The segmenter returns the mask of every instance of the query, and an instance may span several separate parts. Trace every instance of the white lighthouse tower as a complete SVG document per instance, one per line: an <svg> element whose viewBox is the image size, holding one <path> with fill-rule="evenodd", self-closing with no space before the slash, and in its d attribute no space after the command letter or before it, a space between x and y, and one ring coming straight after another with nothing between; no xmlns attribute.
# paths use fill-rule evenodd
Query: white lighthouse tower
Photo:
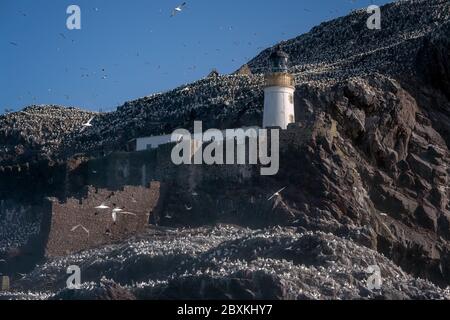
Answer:
<svg viewBox="0 0 450 320"><path fill-rule="evenodd" d="M270 56L270 72L265 77L264 102L263 128L278 127L282 129L287 129L288 125L295 122L294 100L295 84L295 79L293 75L288 72L288 62L289 56L278 47Z"/></svg>

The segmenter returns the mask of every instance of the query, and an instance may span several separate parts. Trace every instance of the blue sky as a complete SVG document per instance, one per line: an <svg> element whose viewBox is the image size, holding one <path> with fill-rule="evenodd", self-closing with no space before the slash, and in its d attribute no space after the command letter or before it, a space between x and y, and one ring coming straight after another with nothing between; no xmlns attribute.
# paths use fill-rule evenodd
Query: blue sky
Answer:
<svg viewBox="0 0 450 320"><path fill-rule="evenodd" d="M170 17L172 10L183 0L0 0L0 114L7 108L17 110L32 104L55 104L80 107L92 110L111 110L127 101L154 93L168 90L204 77L215 67L222 73L232 72L267 47L302 34L324 21L347 14L351 9L367 7L371 3L381 5L392 1L352 0L188 0L186 9L175 17ZM74 3L81 8L82 30L68 30L66 26L66 8Z"/></svg>

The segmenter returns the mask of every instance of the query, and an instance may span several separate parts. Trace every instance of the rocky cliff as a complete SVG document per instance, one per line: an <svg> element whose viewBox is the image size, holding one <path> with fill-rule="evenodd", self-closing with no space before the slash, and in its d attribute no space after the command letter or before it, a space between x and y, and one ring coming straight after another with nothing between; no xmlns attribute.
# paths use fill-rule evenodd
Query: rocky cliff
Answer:
<svg viewBox="0 0 450 320"><path fill-rule="evenodd" d="M450 231L449 176L450 153L450 3L445 0L411 0L392 3L382 8L382 30L366 29L367 12L359 11L316 27L306 34L279 44L292 58L291 72L296 75L297 89L295 98L297 123L315 123L317 130L306 143L293 144L282 152L280 173L275 177L261 178L251 184L226 185L218 181L198 190L190 190L174 185L163 224L169 226L190 226L192 221L227 222L254 227L253 221L262 221L258 228L283 226L283 231L260 234L235 229L226 237L206 229L210 242L198 247L196 241L188 237L189 246L183 244L182 234L156 235L120 246L68 257L68 261L89 260L101 256L101 263L89 265L88 278L96 283L86 287L79 297L98 291L112 290L110 282L97 282L101 268L110 268L107 277L122 285L127 294L139 298L198 298L213 297L284 298L337 298L379 297L388 298L449 297L448 291L440 290L450 284ZM52 166L80 153L93 156L123 149L129 139L145 135L169 133L176 127L191 128L194 120L203 120L206 127L224 128L262 123L262 74L266 69L269 48L247 64L255 75L230 75L204 79L166 93L154 95L127 103L111 113L97 114L54 106L28 108L21 112L0 117L0 174L40 161ZM380 293L365 292L361 269L379 263L388 284ZM52 278L61 273L65 260L49 261L27 279L33 282L44 269ZM160 237L170 239L171 254L154 253L152 243ZM262 200L283 186L288 187L272 204ZM80 125L94 115L93 128L80 133ZM188 288L206 287L210 288L192 297ZM113 256L125 249L129 254L125 262ZM317 270L330 282L330 287L317 279ZM135 278L126 278L132 268L140 269ZM174 264L180 269L160 269L156 266ZM186 202L193 207L186 220ZM16 288L27 290L26 279ZM63 291L56 297L70 297L71 293ZM261 219L259 212L271 212ZM43 283L39 290L48 292ZM212 212L219 207L223 214Z"/></svg>

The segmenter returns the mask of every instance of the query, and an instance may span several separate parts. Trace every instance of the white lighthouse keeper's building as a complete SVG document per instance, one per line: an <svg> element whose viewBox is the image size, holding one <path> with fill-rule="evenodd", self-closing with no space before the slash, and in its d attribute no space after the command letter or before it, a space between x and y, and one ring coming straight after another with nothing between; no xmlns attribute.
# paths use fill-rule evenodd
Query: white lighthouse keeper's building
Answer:
<svg viewBox="0 0 450 320"><path fill-rule="evenodd" d="M287 129L288 125L295 122L294 98L295 86L295 79L293 75L288 72L288 62L289 56L278 47L271 55L269 59L270 63L270 72L266 74L265 78L264 99L264 107L263 128L278 127L282 129Z"/></svg>

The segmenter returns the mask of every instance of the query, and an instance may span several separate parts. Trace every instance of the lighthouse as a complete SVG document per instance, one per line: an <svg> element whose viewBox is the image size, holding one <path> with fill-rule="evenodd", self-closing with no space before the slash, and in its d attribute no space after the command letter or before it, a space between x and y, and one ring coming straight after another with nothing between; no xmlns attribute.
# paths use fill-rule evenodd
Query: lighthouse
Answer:
<svg viewBox="0 0 450 320"><path fill-rule="evenodd" d="M294 100L295 84L295 79L293 75L288 72L288 62L289 58L288 54L282 51L278 46L272 53L269 58L270 70L265 76L264 99L264 106L263 127L265 128L278 127L282 129L287 129L288 125L295 122Z"/></svg>

